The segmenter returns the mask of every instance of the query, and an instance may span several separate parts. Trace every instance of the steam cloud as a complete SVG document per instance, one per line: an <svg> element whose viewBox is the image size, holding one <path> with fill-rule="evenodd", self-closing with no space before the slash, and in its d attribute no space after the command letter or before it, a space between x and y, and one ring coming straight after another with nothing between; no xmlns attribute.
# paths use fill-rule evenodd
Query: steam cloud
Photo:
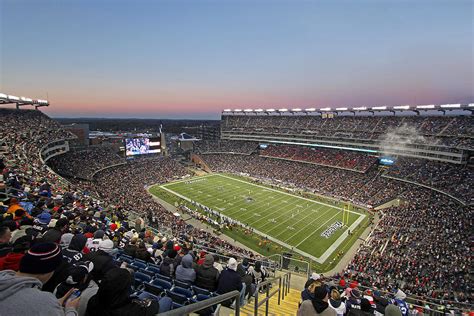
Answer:
<svg viewBox="0 0 474 316"><path fill-rule="evenodd" d="M401 126L392 129L388 132L382 135L379 139L379 145L383 155L392 155L402 154L413 153L413 149L410 145L414 144L435 145L438 143L431 139L429 140L421 134L421 132L414 127L409 125L405 123Z"/></svg>

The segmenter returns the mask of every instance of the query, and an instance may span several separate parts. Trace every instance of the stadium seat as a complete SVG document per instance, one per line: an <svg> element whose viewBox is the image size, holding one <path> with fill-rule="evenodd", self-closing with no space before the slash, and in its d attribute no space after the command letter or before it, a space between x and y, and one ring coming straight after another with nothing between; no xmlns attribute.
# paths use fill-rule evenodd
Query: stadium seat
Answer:
<svg viewBox="0 0 474 316"><path fill-rule="evenodd" d="M162 280L164 280L170 283L172 283L173 279L169 277L159 274L157 275L156 276L156 277Z"/></svg>
<svg viewBox="0 0 474 316"><path fill-rule="evenodd" d="M116 259L121 262L125 262L129 264L131 264L133 261L134 260L127 257L121 256Z"/></svg>
<svg viewBox="0 0 474 316"><path fill-rule="evenodd" d="M172 283L161 279L154 279L154 280L150 282L150 284L161 287L162 289L167 290L171 289L172 287Z"/></svg>
<svg viewBox="0 0 474 316"><path fill-rule="evenodd" d="M166 296L170 297L173 301L179 304L184 305L188 304L190 300L189 299L189 298L182 294L177 293L172 291L166 290Z"/></svg>
<svg viewBox="0 0 474 316"><path fill-rule="evenodd" d="M159 296L163 294L165 290L160 286L150 283L143 283L144 286L144 290L154 295Z"/></svg>
<svg viewBox="0 0 474 316"><path fill-rule="evenodd" d="M185 296L190 299L193 297L193 292L188 289L175 286L172 290L172 292L184 295Z"/></svg>
<svg viewBox="0 0 474 316"><path fill-rule="evenodd" d="M173 282L175 286L180 287L186 289L187 289L191 288L191 284L190 283L181 281L174 279Z"/></svg>
<svg viewBox="0 0 474 316"><path fill-rule="evenodd" d="M139 259L135 258L134 260L135 262L144 264L146 267L148 263L146 261Z"/></svg>
<svg viewBox="0 0 474 316"><path fill-rule="evenodd" d="M151 277L152 278L156 277L155 276L155 273L154 272L143 269L139 269L138 272L143 273Z"/></svg>
<svg viewBox="0 0 474 316"><path fill-rule="evenodd" d="M153 272L155 274L159 274L160 270L159 266L153 265L154 264L149 264L146 270L149 271Z"/></svg>
<svg viewBox="0 0 474 316"><path fill-rule="evenodd" d="M147 282L149 282L153 279L148 275L140 272L136 272L134 276L135 280L135 287L139 287L140 286L144 283Z"/></svg>
<svg viewBox="0 0 474 316"><path fill-rule="evenodd" d="M207 296L211 296L211 292L209 290L201 288L196 286L193 286L191 287L195 295L199 295L199 294Z"/></svg>
<svg viewBox="0 0 474 316"><path fill-rule="evenodd" d="M131 266L135 269L133 270L146 269L147 265L141 262L135 260L135 261L131 263Z"/></svg>

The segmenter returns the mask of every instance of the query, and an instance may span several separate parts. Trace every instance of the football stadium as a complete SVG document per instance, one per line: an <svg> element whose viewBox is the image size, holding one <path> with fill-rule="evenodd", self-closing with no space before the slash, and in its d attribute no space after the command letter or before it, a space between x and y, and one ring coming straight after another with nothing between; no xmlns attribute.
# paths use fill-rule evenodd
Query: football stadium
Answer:
<svg viewBox="0 0 474 316"><path fill-rule="evenodd" d="M2 53L0 81L0 315L65 315L70 316L173 315L422 316L474 316L474 301L472 285L474 213L474 111L472 41L472 2L455 1L409 4L400 2L246 1L156 1L116 1L113 8L106 0L61 2L50 0L0 1L4 29L1 34ZM435 23L442 16L453 23Z"/></svg>

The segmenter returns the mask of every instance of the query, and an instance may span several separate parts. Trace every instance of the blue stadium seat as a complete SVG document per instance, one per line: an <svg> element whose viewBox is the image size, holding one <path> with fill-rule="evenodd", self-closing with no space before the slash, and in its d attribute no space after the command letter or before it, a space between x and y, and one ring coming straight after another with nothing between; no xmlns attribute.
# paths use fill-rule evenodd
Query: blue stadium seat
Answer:
<svg viewBox="0 0 474 316"><path fill-rule="evenodd" d="M193 296L193 292L188 289L175 286L172 290L172 292L180 294L185 296L189 299L191 299Z"/></svg>
<svg viewBox="0 0 474 316"><path fill-rule="evenodd" d="M131 266L135 268L135 267L138 268L134 270L142 269L146 269L147 267L147 265L143 263L136 260L135 261L131 263Z"/></svg>
<svg viewBox="0 0 474 316"><path fill-rule="evenodd" d="M159 266L151 264L149 264L147 268L147 270L152 272L156 274L157 274L161 271L160 270Z"/></svg>
<svg viewBox="0 0 474 316"><path fill-rule="evenodd" d="M135 287L139 287L141 285L146 282L147 283L151 281L153 279L148 275L140 272L136 272L134 276L135 280Z"/></svg>
<svg viewBox="0 0 474 316"><path fill-rule="evenodd" d="M151 277L152 278L156 277L155 276L155 272L154 274L152 271L150 271L143 269L139 269L139 271L137 272L143 273Z"/></svg>
<svg viewBox="0 0 474 316"><path fill-rule="evenodd" d="M164 280L168 282L172 283L173 279L172 281L172 278L159 274L155 276L158 278Z"/></svg>
<svg viewBox="0 0 474 316"><path fill-rule="evenodd" d="M144 287L144 289L148 292L157 296L159 296L163 294L165 290L163 287L152 283L143 283Z"/></svg>
<svg viewBox="0 0 474 316"><path fill-rule="evenodd" d="M173 282L175 286L187 289L191 288L191 284L187 282L180 281L175 279Z"/></svg>
<svg viewBox="0 0 474 316"><path fill-rule="evenodd" d="M172 283L165 280L159 279L154 279L154 280L150 282L150 283L154 285L159 286L165 290L168 290L172 288Z"/></svg>
<svg viewBox="0 0 474 316"><path fill-rule="evenodd" d="M173 301L174 302L179 303L177 304L185 305L189 303L189 298L184 295L171 291L167 290L166 292L166 296L170 297Z"/></svg>
<svg viewBox="0 0 474 316"><path fill-rule="evenodd" d="M116 260L123 262L127 262L125 263L131 264L133 261L134 260L123 256L121 256Z"/></svg>
<svg viewBox="0 0 474 316"><path fill-rule="evenodd" d="M145 265L145 267L148 263L146 261L139 259L135 258L135 260L134 258L135 262L141 263Z"/></svg>
<svg viewBox="0 0 474 316"><path fill-rule="evenodd" d="M209 296L211 296L211 292L209 290L201 288L196 286L192 286L192 289L195 294L196 295L200 295L198 294Z"/></svg>

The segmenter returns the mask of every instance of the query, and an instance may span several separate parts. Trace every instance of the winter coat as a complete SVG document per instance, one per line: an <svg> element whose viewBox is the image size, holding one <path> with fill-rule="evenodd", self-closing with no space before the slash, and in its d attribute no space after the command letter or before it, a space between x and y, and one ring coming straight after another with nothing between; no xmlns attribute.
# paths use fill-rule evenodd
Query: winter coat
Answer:
<svg viewBox="0 0 474 316"><path fill-rule="evenodd" d="M219 275L219 271L213 266L214 260L213 255L207 254L205 257L203 264L195 268L196 276L195 285L201 288L203 288L213 292L217 289L217 283Z"/></svg>
<svg viewBox="0 0 474 316"><path fill-rule="evenodd" d="M177 265L175 276L177 280L185 282L192 283L195 281L196 277L196 273L192 267L193 263L193 259L191 255L189 254L188 254L182 257L181 263L178 267Z"/></svg>

